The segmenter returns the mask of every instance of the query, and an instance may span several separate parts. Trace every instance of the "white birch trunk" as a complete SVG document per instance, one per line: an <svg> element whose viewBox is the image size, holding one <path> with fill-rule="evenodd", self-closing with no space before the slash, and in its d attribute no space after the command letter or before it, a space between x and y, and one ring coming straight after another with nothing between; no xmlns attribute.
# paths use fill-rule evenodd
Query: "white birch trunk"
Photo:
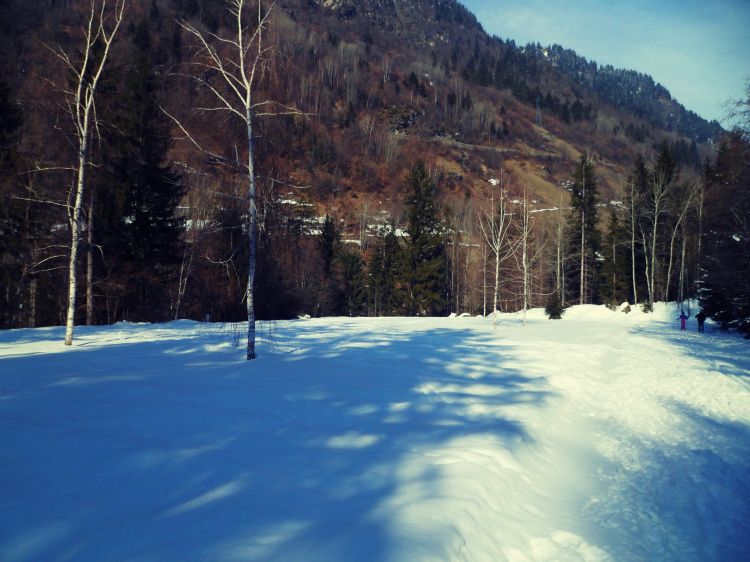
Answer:
<svg viewBox="0 0 750 562"><path fill-rule="evenodd" d="M183 300L191 270L193 257L193 252L191 247L190 250L186 244L183 256L178 283L176 304L173 319L175 320L179 319L182 301Z"/></svg>
<svg viewBox="0 0 750 562"><path fill-rule="evenodd" d="M530 226L530 219L528 202L524 193L522 225L523 229L522 234L522 260L523 282L523 325L526 326L526 314L529 307L530 293L530 282L529 284L530 266L528 256L528 241Z"/></svg>
<svg viewBox="0 0 750 562"><path fill-rule="evenodd" d="M631 181L631 192L630 197L631 207L630 211L631 225L631 272L632 276L633 298L634 304L638 303L637 288L636 265L636 224L635 201L635 187L634 182Z"/></svg>
<svg viewBox="0 0 750 562"><path fill-rule="evenodd" d="M563 196L561 190L560 199L557 233L556 256L556 266L555 277L556 283L555 288L560 303L564 302L563 301L561 293L562 287L562 254L563 232Z"/></svg>
<svg viewBox="0 0 750 562"><path fill-rule="evenodd" d="M89 202L87 221L87 259L86 282L86 321L87 325L93 325L94 306L93 289L93 262L94 258L93 243L93 231L94 219L93 214L94 210L93 199L93 195Z"/></svg>
<svg viewBox="0 0 750 562"><path fill-rule="evenodd" d="M256 238L257 224L256 189L256 182L254 170L254 157L252 133L252 114L249 105L246 112L247 124L248 156L248 177L249 185L248 198L249 210L248 233L249 255L248 273L246 294L248 325L246 360L256 359L255 345L256 341L256 323L254 299L254 283L256 268L256 260L257 242Z"/></svg>
<svg viewBox="0 0 750 562"><path fill-rule="evenodd" d="M585 228L586 182L586 176L584 172L583 177L581 215L581 242L580 273L579 304L584 304L585 298L585 234L586 226Z"/></svg>
<svg viewBox="0 0 750 562"><path fill-rule="evenodd" d="M496 328L497 322L498 305L499 281L500 257L499 252L495 252L495 257L494 285L493 294L493 329Z"/></svg>
<svg viewBox="0 0 750 562"><path fill-rule="evenodd" d="M674 246L679 230L683 230L682 226L689 211L692 205L692 202L697 192L697 188L693 188L688 194L687 198L672 232L670 243L669 260L667 275L664 292L665 296L665 301L669 302L669 287L672 274L674 257ZM683 251L684 249L684 232L683 234Z"/></svg>
<svg viewBox="0 0 750 562"><path fill-rule="evenodd" d="M62 48L53 51L75 77L75 91L69 94L68 103L71 118L75 127L76 140L78 144L78 156L74 202L69 216L71 241L68 269L68 301L66 315L65 345L72 345L74 335L77 285L77 262L81 232L81 220L83 197L86 184L86 167L88 163L88 146L92 122L92 114L95 110L95 98L97 85L106 64L110 48L122 21L125 7L125 0L115 0L113 19L110 32L106 31L107 19L107 0L101 0L100 6L96 0L92 0L88 17L88 23L84 31L84 44L82 48L82 60L79 68ZM101 51L97 52L98 45L102 47Z"/></svg>
<svg viewBox="0 0 750 562"><path fill-rule="evenodd" d="M71 233L71 242L68 269L68 300L66 316L65 346L71 346L73 341L75 322L77 279L77 259L79 246L81 209L85 180L85 170L88 154L88 117L79 151L78 166L78 175L76 185L76 194L70 223Z"/></svg>
<svg viewBox="0 0 750 562"><path fill-rule="evenodd" d="M483 313L483 317L487 317L487 259L488 249L487 245L483 244L482 249L482 274L483 280L482 293Z"/></svg>
<svg viewBox="0 0 750 562"><path fill-rule="evenodd" d="M683 226L681 242L681 254L679 275L678 296L680 303L685 299L685 263L687 240L685 229Z"/></svg>

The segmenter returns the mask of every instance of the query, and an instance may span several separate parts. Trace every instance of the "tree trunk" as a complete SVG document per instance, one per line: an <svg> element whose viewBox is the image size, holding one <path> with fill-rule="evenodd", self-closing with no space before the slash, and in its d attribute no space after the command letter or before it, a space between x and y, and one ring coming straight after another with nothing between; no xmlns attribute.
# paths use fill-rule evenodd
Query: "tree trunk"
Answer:
<svg viewBox="0 0 750 562"><path fill-rule="evenodd" d="M29 285L29 298L30 306L28 326L32 328L36 327L36 313L37 307L36 303L37 299L37 278L32 278Z"/></svg>
<svg viewBox="0 0 750 562"><path fill-rule="evenodd" d="M658 235L658 218L660 210L657 206L655 210L651 243L650 278L651 287L649 292L650 294L650 301L653 306L656 297L655 293L656 283L657 243Z"/></svg>
<svg viewBox="0 0 750 562"><path fill-rule="evenodd" d="M248 273L246 295L248 324L246 360L256 359L255 345L256 341L256 325L254 301L254 283L256 264L257 240L256 241L257 221L256 194L256 181L254 171L254 157L252 131L252 111L247 103L246 117L247 123L248 157L248 171L249 189L248 193L249 215L248 233L249 255Z"/></svg>
<svg viewBox="0 0 750 562"><path fill-rule="evenodd" d="M526 326L526 314L529 307L529 273L528 250L529 220L529 213L528 204L524 193L523 218L522 260L523 280L523 325Z"/></svg>
<svg viewBox="0 0 750 562"><path fill-rule="evenodd" d="M616 248L616 237L613 233L612 240L612 260L613 264L612 281L612 304L617 304L617 294L616 296L617 288L617 271Z"/></svg>
<svg viewBox="0 0 750 562"><path fill-rule="evenodd" d="M495 265L494 280L493 303L493 328L496 328L497 323L497 319L498 305L499 279L500 257L499 252L495 252Z"/></svg>
<svg viewBox="0 0 750 562"><path fill-rule="evenodd" d="M582 213L581 243L580 272L579 295L579 304L584 304L585 298L585 237L585 227L583 226L585 217L585 210Z"/></svg>
<svg viewBox="0 0 750 562"><path fill-rule="evenodd" d="M585 298L585 232L586 228L585 223L586 193L586 177L584 172L583 177L581 215L581 247L580 270L579 304L584 304Z"/></svg>
<svg viewBox="0 0 750 562"><path fill-rule="evenodd" d="M94 221L93 212L94 212L93 197L91 194L88 208L87 227L87 260L86 283L86 322L88 326L93 325L94 304L93 289L93 262L94 258L93 243L93 227Z"/></svg>
<svg viewBox="0 0 750 562"><path fill-rule="evenodd" d="M644 254L645 270L646 283L648 296L648 301L649 305L653 305L654 300L653 297L653 289L654 287L652 282L653 276L651 268L650 259L648 248L648 242L645 233L641 232L641 240Z"/></svg>
<svg viewBox="0 0 750 562"><path fill-rule="evenodd" d="M631 270L632 276L633 298L633 304L637 304L638 300L637 295L636 258L636 226L635 203L634 185L631 182Z"/></svg>
<svg viewBox="0 0 750 562"><path fill-rule="evenodd" d="M486 312L487 304L487 260L488 254L486 244L481 247L483 248L482 271L483 282L482 291L483 317L487 317L487 310Z"/></svg>
<svg viewBox="0 0 750 562"><path fill-rule="evenodd" d="M561 190L560 197L557 233L556 255L555 288L557 295L557 299L561 306L564 306L563 285L562 249L563 241L564 222L563 219L563 195Z"/></svg>
<svg viewBox="0 0 750 562"><path fill-rule="evenodd" d="M76 187L76 193L72 215L70 219L71 233L71 244L68 268L68 300L66 316L66 328L64 345L72 346L74 333L76 302L77 276L77 258L79 246L81 210L85 178L85 169L87 158L87 131L82 140L79 151L78 166L78 175Z"/></svg>
<svg viewBox="0 0 750 562"><path fill-rule="evenodd" d="M681 303L685 298L685 293L684 289L685 285L685 262L686 252L687 238L684 225L682 229L681 252L681 258L680 263L678 296Z"/></svg>
<svg viewBox="0 0 750 562"><path fill-rule="evenodd" d="M186 244L181 265L178 283L177 296L173 320L178 320L182 302L185 293L192 265L193 255L192 247L188 255L188 245Z"/></svg>

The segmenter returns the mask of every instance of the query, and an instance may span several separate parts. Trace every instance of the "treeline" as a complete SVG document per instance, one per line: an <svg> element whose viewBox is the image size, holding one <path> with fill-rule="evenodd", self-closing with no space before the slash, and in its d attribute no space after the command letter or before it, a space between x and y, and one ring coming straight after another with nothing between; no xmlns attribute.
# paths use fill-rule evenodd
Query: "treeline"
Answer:
<svg viewBox="0 0 750 562"><path fill-rule="evenodd" d="M697 184L681 173L674 146L662 145L654 162L636 161L621 204L609 217L602 217L593 157L583 157L556 210L539 210L523 186L488 155L483 163L500 176L480 189L461 186L461 175L442 172L428 163L414 166L419 151L393 133L393 129L415 127L428 118L465 138L503 136L524 125L505 121L505 109L472 95L461 80L423 62L396 68L385 54L367 55L368 46L309 31L281 13L265 38L279 55L269 62L257 91L299 112L257 125L254 135L258 160L256 316L265 320L299 315L476 314L548 305L552 311L577 303L647 302L688 298L700 285L710 311L732 327L748 290L741 280L748 261L737 260L750 237L732 209L742 208L747 179L746 137L731 136ZM204 21L205 29L220 31L228 23L211 2L133 2L97 89L96 112L84 161L87 181L81 199L76 322L163 321L180 317L220 320L244 320L248 261L246 175L240 164L245 153L240 125L218 112L195 110L207 106L215 74L197 73L198 80L185 78L195 67L197 46L175 22L175 16ZM80 136L67 104L76 76L47 47L61 46L74 57L88 5L72 3L46 13L27 41L3 45L8 52L20 49L19 57L6 57L0 92L0 324L5 328L65 323L74 198ZM341 194L354 186L383 197L387 208L343 206ZM408 95L412 112L394 111ZM385 189L388 184L406 195L403 201ZM480 168L467 157L463 166ZM711 237L722 232L721 245Z"/></svg>

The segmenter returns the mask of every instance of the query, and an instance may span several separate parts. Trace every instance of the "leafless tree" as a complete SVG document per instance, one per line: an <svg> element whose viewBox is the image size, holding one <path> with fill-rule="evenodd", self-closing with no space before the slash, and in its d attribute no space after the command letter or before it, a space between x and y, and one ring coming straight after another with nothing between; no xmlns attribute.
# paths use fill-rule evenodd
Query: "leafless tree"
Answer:
<svg viewBox="0 0 750 562"><path fill-rule="evenodd" d="M658 247L659 247L661 219L667 209L667 205L675 184L674 179L664 172L654 171L650 178L647 196L646 224L641 226L641 241L644 249L645 267L645 272L647 284L649 302L652 306L656 298L656 280L659 263Z"/></svg>
<svg viewBox="0 0 750 562"><path fill-rule="evenodd" d="M72 345L74 333L76 302L77 257L81 240L84 192L86 188L86 174L89 163L89 145L92 133L97 128L96 111L96 98L97 88L110 54L111 48L124 17L127 0L91 0L85 27L83 29L82 43L76 49L76 54L70 53L60 47L50 49L64 65L74 87L63 92L68 112L72 120L77 151L77 164L75 170L75 182L68 197L68 211L70 230L70 251L68 265L68 299L66 319L65 345Z"/></svg>
<svg viewBox="0 0 750 562"><path fill-rule="evenodd" d="M513 255L521 275L523 322L526 326L526 312L530 308L533 294L533 283L532 272L534 266L541 256L545 244L533 245L534 218L525 186L524 188L523 197L520 203L520 208L518 213L519 219L515 222L517 231L516 242L513 246Z"/></svg>
<svg viewBox="0 0 750 562"><path fill-rule="evenodd" d="M631 277L633 292L633 298L634 304L638 302L636 267L636 240L638 233L638 223L636 207L637 199L637 195L635 181L631 178L628 183L629 193L629 207L628 211L631 240L630 239L631 259Z"/></svg>
<svg viewBox="0 0 750 562"><path fill-rule="evenodd" d="M557 224L555 230L555 244L556 248L555 263L555 291L558 299L561 306L565 306L565 290L564 283L565 279L564 262L565 227L564 202L564 192L561 188L558 210L558 215Z"/></svg>
<svg viewBox="0 0 750 562"><path fill-rule="evenodd" d="M479 223L484 238L491 251L494 261L493 315L493 328L497 326L498 296L500 284L500 273L501 263L512 255L512 248L509 243L509 231L511 220L511 214L508 207L508 198L505 189L503 176L501 173L501 181L491 184L489 205L480 212Z"/></svg>
<svg viewBox="0 0 750 562"><path fill-rule="evenodd" d="M683 268L686 248L685 233L684 225L688 214L693 207L699 191L698 183L687 186L679 202L677 202L676 219L671 233L669 251L669 258L666 278L664 284L664 295L665 301L669 301L669 290L674 263L674 253L675 243L680 232L683 233L682 240L680 282L680 296L681 293L684 270Z"/></svg>
<svg viewBox="0 0 750 562"><path fill-rule="evenodd" d="M254 6L244 0L229 0L229 9L235 26L231 36L225 37L198 28L187 22L180 22L181 27L196 40L199 47L193 62L194 68L198 70L191 76L202 86L209 91L217 105L200 108L204 112L225 112L240 121L245 131L246 155L244 163L235 162L243 169L247 179L247 200L248 208L246 229L249 258L245 296L248 321L246 359L255 359L256 327L254 293L253 288L256 270L257 233L256 180L253 132L257 117L276 115L301 115L300 111L276 101L256 99L256 92L267 71L271 49L263 44L263 35L268 26L275 2L264 8L261 0ZM179 120L168 114L194 146L208 153L183 126ZM206 77L206 73L217 75L215 81ZM254 20L251 26L247 24L247 20Z"/></svg>

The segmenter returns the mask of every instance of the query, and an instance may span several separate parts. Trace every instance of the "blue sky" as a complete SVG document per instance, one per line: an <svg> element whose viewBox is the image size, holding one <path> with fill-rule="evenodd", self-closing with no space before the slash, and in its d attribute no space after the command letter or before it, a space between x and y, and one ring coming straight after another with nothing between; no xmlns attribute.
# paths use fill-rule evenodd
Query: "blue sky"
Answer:
<svg viewBox="0 0 750 562"><path fill-rule="evenodd" d="M534 41L545 45L557 43L599 63L632 69L649 74L668 89L675 99L707 119L716 119L725 124L726 101L744 98L746 80L750 77L750 0L485 0L459 0L474 14L489 33L524 44Z"/></svg>

